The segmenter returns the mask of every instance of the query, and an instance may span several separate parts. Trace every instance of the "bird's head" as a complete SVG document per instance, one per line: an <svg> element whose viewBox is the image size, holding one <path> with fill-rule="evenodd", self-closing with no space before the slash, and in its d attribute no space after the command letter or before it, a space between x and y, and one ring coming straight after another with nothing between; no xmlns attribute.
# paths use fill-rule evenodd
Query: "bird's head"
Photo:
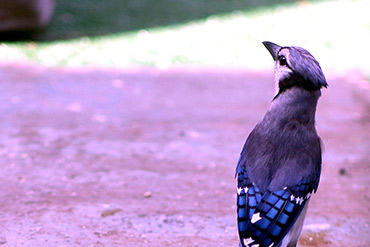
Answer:
<svg viewBox="0 0 370 247"><path fill-rule="evenodd" d="M328 86L324 75L319 64L311 54L306 50L300 47L283 47L267 41L262 42L272 56L275 62L275 79L276 83L279 87L279 93L287 89L295 86L302 87L308 90L318 90L322 88Z"/></svg>

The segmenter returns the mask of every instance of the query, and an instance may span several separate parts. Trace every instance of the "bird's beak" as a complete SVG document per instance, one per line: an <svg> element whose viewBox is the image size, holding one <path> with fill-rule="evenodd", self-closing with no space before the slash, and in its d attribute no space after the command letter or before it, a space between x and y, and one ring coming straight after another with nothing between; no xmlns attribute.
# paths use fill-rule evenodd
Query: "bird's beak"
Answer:
<svg viewBox="0 0 370 247"><path fill-rule="evenodd" d="M262 42L264 46L265 46L272 56L274 60L275 61L276 61L278 56L278 52L280 51L281 47L282 46L280 46L268 41L263 41L265 42Z"/></svg>

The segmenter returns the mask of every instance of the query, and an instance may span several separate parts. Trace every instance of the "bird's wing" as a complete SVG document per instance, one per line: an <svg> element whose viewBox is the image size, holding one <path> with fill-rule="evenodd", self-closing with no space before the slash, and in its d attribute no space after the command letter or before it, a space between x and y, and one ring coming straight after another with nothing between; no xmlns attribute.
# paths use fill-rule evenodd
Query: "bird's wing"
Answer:
<svg viewBox="0 0 370 247"><path fill-rule="evenodd" d="M316 182L309 179L303 179L294 186L282 188L276 191L268 191L261 193L259 189L250 179L246 171L242 166L238 166L237 171L238 186L237 191L237 201L238 229L241 246L262 247L279 246L282 240L294 224L307 202L311 194L315 190L311 184Z"/></svg>

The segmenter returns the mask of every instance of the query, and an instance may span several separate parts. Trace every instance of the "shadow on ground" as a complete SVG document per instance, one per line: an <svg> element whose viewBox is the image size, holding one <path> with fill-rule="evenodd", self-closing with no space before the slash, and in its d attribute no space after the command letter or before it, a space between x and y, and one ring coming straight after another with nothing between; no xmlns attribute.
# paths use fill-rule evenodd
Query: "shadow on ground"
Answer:
<svg viewBox="0 0 370 247"><path fill-rule="evenodd" d="M107 1L95 0L81 0L77 1L63 0L57 0L56 5L55 12L50 24L46 29L38 32L13 32L0 34L0 40L23 40L50 41L60 39L68 39L86 36L92 37L100 35L139 30L153 27L173 25L200 19L213 15L220 14L224 14L240 10L242 11L264 6L272 6L289 3L298 2L295 0L284 0L278 2L271 0L242 0L214 0L210 1L188 0L158 0L154 1L142 0L111 0Z"/></svg>

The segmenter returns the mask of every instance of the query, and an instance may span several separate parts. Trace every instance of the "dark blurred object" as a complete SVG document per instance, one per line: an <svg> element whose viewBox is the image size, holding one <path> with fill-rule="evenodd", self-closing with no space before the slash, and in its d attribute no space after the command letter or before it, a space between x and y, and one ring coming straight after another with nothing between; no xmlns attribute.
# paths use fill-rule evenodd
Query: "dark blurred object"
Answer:
<svg viewBox="0 0 370 247"><path fill-rule="evenodd" d="M55 2L54 0L0 0L0 32L27 31L34 30L38 30L44 28L49 22L54 10Z"/></svg>
<svg viewBox="0 0 370 247"><path fill-rule="evenodd" d="M340 168L339 173L339 174L343 176L347 174L347 172L344 168Z"/></svg>

